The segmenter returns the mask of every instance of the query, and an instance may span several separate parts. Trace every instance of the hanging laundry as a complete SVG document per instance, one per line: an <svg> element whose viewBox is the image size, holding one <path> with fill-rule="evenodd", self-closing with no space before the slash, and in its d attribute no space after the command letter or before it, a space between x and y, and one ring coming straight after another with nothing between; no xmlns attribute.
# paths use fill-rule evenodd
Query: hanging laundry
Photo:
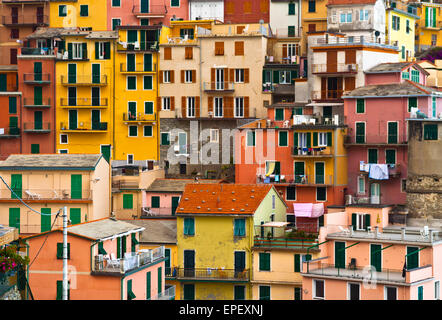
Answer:
<svg viewBox="0 0 442 320"><path fill-rule="evenodd" d="M369 178L379 180L387 180L389 177L387 164L369 164Z"/></svg>

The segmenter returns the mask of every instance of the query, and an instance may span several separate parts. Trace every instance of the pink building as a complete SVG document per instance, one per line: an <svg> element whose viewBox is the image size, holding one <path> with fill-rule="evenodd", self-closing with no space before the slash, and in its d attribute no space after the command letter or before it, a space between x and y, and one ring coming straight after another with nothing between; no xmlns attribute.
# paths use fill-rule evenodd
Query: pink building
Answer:
<svg viewBox="0 0 442 320"><path fill-rule="evenodd" d="M165 291L165 254L164 247L160 247L150 250L139 250L140 234L145 228L122 221L107 218L68 227L68 277L69 285L68 296L70 300L125 300L174 299L168 294L174 290ZM63 236L62 229L56 229L51 231L24 238L27 249L27 255L33 262L27 271L29 284L35 300L58 300L62 299L63 259Z"/></svg>
<svg viewBox="0 0 442 320"><path fill-rule="evenodd" d="M177 19L188 20L189 10L189 0L108 0L108 30L115 30L115 25L154 25L161 24L169 27L171 19Z"/></svg>
<svg viewBox="0 0 442 320"><path fill-rule="evenodd" d="M400 225L388 225L388 219L392 207L375 207L356 205L346 207L344 212L328 213L325 217L325 225L322 229L319 241L321 250L321 257L303 263L302 276L303 300L440 300L440 282L442 275L442 262L440 258L442 251L442 233L440 228L423 228Z"/></svg>
<svg viewBox="0 0 442 320"><path fill-rule="evenodd" d="M382 63L366 71L366 86L357 88L344 96L344 113L349 130L345 142L348 154L348 176L347 203L394 204L406 204L407 153L408 148L407 137L407 126L406 119L419 108L418 114L434 118L442 111L442 96L434 89L425 86L425 80L428 73L415 63L411 62L401 63Z"/></svg>

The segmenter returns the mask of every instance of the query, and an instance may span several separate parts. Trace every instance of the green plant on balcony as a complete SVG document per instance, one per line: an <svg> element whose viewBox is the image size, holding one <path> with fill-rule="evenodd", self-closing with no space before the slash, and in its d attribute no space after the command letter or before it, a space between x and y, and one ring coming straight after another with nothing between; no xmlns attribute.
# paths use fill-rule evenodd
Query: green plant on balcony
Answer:
<svg viewBox="0 0 442 320"><path fill-rule="evenodd" d="M0 273L6 273L17 268L17 267L22 266L28 265L30 261L29 257L23 257L18 254L16 246L10 246L0 251Z"/></svg>
<svg viewBox="0 0 442 320"><path fill-rule="evenodd" d="M306 232L302 230L294 230L286 234L286 238L291 239L307 239L312 240L317 239L318 235L317 233L312 233Z"/></svg>

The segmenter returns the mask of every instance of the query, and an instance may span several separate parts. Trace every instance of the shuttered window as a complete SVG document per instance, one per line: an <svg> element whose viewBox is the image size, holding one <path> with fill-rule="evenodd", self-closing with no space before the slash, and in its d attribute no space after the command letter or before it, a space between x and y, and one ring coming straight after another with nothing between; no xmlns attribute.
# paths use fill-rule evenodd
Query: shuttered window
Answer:
<svg viewBox="0 0 442 320"><path fill-rule="evenodd" d="M436 124L424 124L424 140L438 140L438 125Z"/></svg>
<svg viewBox="0 0 442 320"><path fill-rule="evenodd" d="M259 253L259 270L262 271L270 271L270 253Z"/></svg>
<svg viewBox="0 0 442 320"><path fill-rule="evenodd" d="M123 209L133 209L133 194L123 194Z"/></svg>
<svg viewBox="0 0 442 320"><path fill-rule="evenodd" d="M88 15L88 5L80 5L80 16L83 17L87 17Z"/></svg>
<svg viewBox="0 0 442 320"><path fill-rule="evenodd" d="M242 41L236 41L235 44L235 55L238 56L243 56L244 54L244 42Z"/></svg>
<svg viewBox="0 0 442 320"><path fill-rule="evenodd" d="M235 219L234 222L234 236L244 237L246 233L245 226L245 219Z"/></svg>
<svg viewBox="0 0 442 320"><path fill-rule="evenodd" d="M41 232L43 232L50 231L51 227L51 208L43 208L40 210L42 214L41 217Z"/></svg>
<svg viewBox="0 0 442 320"><path fill-rule="evenodd" d="M300 272L301 270L301 258L300 254L295 254L294 257L294 272Z"/></svg>
<svg viewBox="0 0 442 320"><path fill-rule="evenodd" d="M284 109L280 108L276 108L275 111L275 121L283 121L284 119Z"/></svg>
<svg viewBox="0 0 442 320"><path fill-rule="evenodd" d="M356 106L357 104L356 109L356 113L365 113L365 100L363 99L357 99Z"/></svg>
<svg viewBox="0 0 442 320"><path fill-rule="evenodd" d="M195 223L194 218L184 218L184 235L194 235L195 233Z"/></svg>
<svg viewBox="0 0 442 320"><path fill-rule="evenodd" d="M373 164L379 163L378 162L378 150L376 149L368 149L368 163Z"/></svg>
<svg viewBox="0 0 442 320"><path fill-rule="evenodd" d="M224 55L224 42L215 42L215 55Z"/></svg>
<svg viewBox="0 0 442 320"><path fill-rule="evenodd" d="M365 123L359 122L360 123L356 123L356 143L365 143Z"/></svg>
<svg viewBox="0 0 442 320"><path fill-rule="evenodd" d="M288 146L288 132L286 131L279 131L279 145L280 147L284 147Z"/></svg>
<svg viewBox="0 0 442 320"><path fill-rule="evenodd" d="M248 131L247 134L247 146L255 146L255 131Z"/></svg>
<svg viewBox="0 0 442 320"><path fill-rule="evenodd" d="M270 300L270 286L259 286L259 300Z"/></svg>
<svg viewBox="0 0 442 320"><path fill-rule="evenodd" d="M57 243L57 251L56 255L57 259L63 259L63 243ZM67 259L70 259L70 243L67 243Z"/></svg>
<svg viewBox="0 0 442 320"><path fill-rule="evenodd" d="M164 60L171 60L172 58L172 48L168 47L167 47L165 48L164 49Z"/></svg>
<svg viewBox="0 0 442 320"><path fill-rule="evenodd" d="M158 196L152 196L151 199L151 207L154 208L160 208L160 197Z"/></svg>
<svg viewBox="0 0 442 320"><path fill-rule="evenodd" d="M295 3L289 3L288 6L288 15L295 15Z"/></svg>
<svg viewBox="0 0 442 320"><path fill-rule="evenodd" d="M170 145L169 136L170 136L169 133L161 133L161 145Z"/></svg>
<svg viewBox="0 0 442 320"><path fill-rule="evenodd" d="M395 164L396 162L396 150L392 149L389 149L385 151L386 155L386 164Z"/></svg>

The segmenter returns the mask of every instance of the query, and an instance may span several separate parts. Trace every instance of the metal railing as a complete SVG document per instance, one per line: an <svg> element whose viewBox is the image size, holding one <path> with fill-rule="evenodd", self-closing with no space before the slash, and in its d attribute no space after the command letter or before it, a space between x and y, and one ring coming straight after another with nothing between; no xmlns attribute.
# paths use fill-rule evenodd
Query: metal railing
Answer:
<svg viewBox="0 0 442 320"><path fill-rule="evenodd" d="M254 240L254 246L257 247L280 248L289 248L293 249L306 248L310 247L318 243L317 240L309 239L301 239L279 238L262 238L256 237Z"/></svg>
<svg viewBox="0 0 442 320"><path fill-rule="evenodd" d="M132 9L132 13L135 15L140 16L154 16L152 15L159 16L165 16L167 12L167 9L165 5L154 5L150 4L148 9L142 9L140 5L134 5Z"/></svg>
<svg viewBox="0 0 442 320"><path fill-rule="evenodd" d="M103 131L103 132L108 130L108 123L106 122L80 122L77 124L71 124L68 122L61 122L61 129L62 131L67 130L74 130L78 132L97 131Z"/></svg>
<svg viewBox="0 0 442 320"><path fill-rule="evenodd" d="M73 75L69 76L61 75L61 84L64 85L74 85L72 86L81 85L106 85L107 83L107 75L86 75L82 74L84 75Z"/></svg>
<svg viewBox="0 0 442 320"><path fill-rule="evenodd" d="M257 174L257 184L286 184L309 185L333 185L333 175L271 175L267 177L263 174Z"/></svg>
<svg viewBox="0 0 442 320"><path fill-rule="evenodd" d="M288 27L284 27L286 28L280 28L272 29L273 35L274 37L279 38L296 37L300 37L302 33L299 28L290 29L290 31Z"/></svg>
<svg viewBox="0 0 442 320"><path fill-rule="evenodd" d="M362 44L369 45L380 45L385 47L398 48L390 45L384 40L383 42L380 37L370 36L366 36L360 35L362 36L358 36L350 37L352 36L342 37L329 37L325 36L322 38L316 39L316 45L353 45L357 44L358 45Z"/></svg>
<svg viewBox="0 0 442 320"><path fill-rule="evenodd" d="M26 188L22 187L21 189L13 189L16 194L20 197L24 199L31 200L92 200L92 190L87 189L77 190L72 191L71 189L55 189L57 188L49 189L42 189ZM0 189L0 199L16 199L16 198L9 189Z"/></svg>
<svg viewBox="0 0 442 320"><path fill-rule="evenodd" d="M51 99L49 98L42 97L42 99L28 98L23 98L23 106L26 107L35 107L39 108L46 107L50 107L51 105Z"/></svg>
<svg viewBox="0 0 442 320"><path fill-rule="evenodd" d="M143 63L137 63L132 66L133 67L128 67L128 64L126 63L120 63L120 72L131 73L139 73L152 72L156 72L157 70L157 64L153 64L149 66L147 66Z"/></svg>
<svg viewBox="0 0 442 320"><path fill-rule="evenodd" d="M46 84L51 82L51 78L49 73L26 73L24 74L23 75L23 79L24 83L41 84Z"/></svg>
<svg viewBox="0 0 442 320"><path fill-rule="evenodd" d="M165 253L164 246L153 249L143 249L136 252L126 252L124 258L114 258L114 254L110 254L104 255L101 254L94 256L94 267L93 271L100 272L112 272L125 273L129 271L151 263L156 261L165 257Z"/></svg>
<svg viewBox="0 0 442 320"><path fill-rule="evenodd" d="M108 106L108 99L106 98L60 98L60 106L64 107L67 106L87 107L102 106Z"/></svg>
<svg viewBox="0 0 442 320"><path fill-rule="evenodd" d="M312 67L312 73L356 73L358 70L358 64L354 63L355 64L341 63L333 65L324 63L325 64L313 64Z"/></svg>
<svg viewBox="0 0 442 320"><path fill-rule="evenodd" d="M20 48L20 54L23 55L55 55L56 51L55 49L45 48L38 48L22 47L24 48Z"/></svg>
<svg viewBox="0 0 442 320"><path fill-rule="evenodd" d="M343 90L323 90L319 91L312 91L312 99L315 100L340 100L342 96L345 91Z"/></svg>
<svg viewBox="0 0 442 320"><path fill-rule="evenodd" d="M112 182L112 188L123 189L138 189L139 187L139 181L135 181L119 180L120 181Z"/></svg>
<svg viewBox="0 0 442 320"><path fill-rule="evenodd" d="M176 289L175 285L171 286L170 286L162 292L146 300L174 300L176 295Z"/></svg>
<svg viewBox="0 0 442 320"><path fill-rule="evenodd" d="M2 24L5 25L37 25L48 25L49 23L49 19L48 15L34 15L28 14L30 15L24 15L12 16L14 15L6 16L2 16Z"/></svg>
<svg viewBox="0 0 442 320"><path fill-rule="evenodd" d="M225 82L203 82L203 90L206 91L233 91L234 89L234 84L233 82L229 82L223 81Z"/></svg>
<svg viewBox="0 0 442 320"><path fill-rule="evenodd" d="M23 131L26 132L32 132L36 133L41 132L50 132L51 130L51 123L49 122L25 122L23 125Z"/></svg>
<svg viewBox="0 0 442 320"><path fill-rule="evenodd" d="M386 133L381 133L377 134L348 134L344 136L344 144L367 144L380 145L378 144L385 145L396 145L398 144L403 145L407 145L408 137L406 134L390 135Z"/></svg>
<svg viewBox="0 0 442 320"><path fill-rule="evenodd" d="M292 147L292 156L297 157L320 157L325 156L323 157L331 156L333 155L332 148L324 146L319 146L317 147L308 148L296 147Z"/></svg>
<svg viewBox="0 0 442 320"><path fill-rule="evenodd" d="M8 127L4 128L0 128L0 138L7 138L16 136L20 136L20 128L16 127Z"/></svg>
<svg viewBox="0 0 442 320"><path fill-rule="evenodd" d="M163 216L165 215L170 216L174 213L172 212L173 208L171 207L162 207L158 208L146 207L141 207L141 212L140 212L142 217L157 216Z"/></svg>
<svg viewBox="0 0 442 320"><path fill-rule="evenodd" d="M212 268L175 268L177 278L189 278L209 281L212 280L237 281L249 281L249 269L245 269L241 271L232 269Z"/></svg>
<svg viewBox="0 0 442 320"><path fill-rule="evenodd" d="M123 113L123 121L147 121L145 122L155 121L157 120L156 113L155 113L151 115L141 114L142 113L135 114L127 113Z"/></svg>
<svg viewBox="0 0 442 320"><path fill-rule="evenodd" d="M159 41L145 41L141 42L136 42L132 43L124 42L118 42L117 45L117 51L158 51L159 49Z"/></svg>

